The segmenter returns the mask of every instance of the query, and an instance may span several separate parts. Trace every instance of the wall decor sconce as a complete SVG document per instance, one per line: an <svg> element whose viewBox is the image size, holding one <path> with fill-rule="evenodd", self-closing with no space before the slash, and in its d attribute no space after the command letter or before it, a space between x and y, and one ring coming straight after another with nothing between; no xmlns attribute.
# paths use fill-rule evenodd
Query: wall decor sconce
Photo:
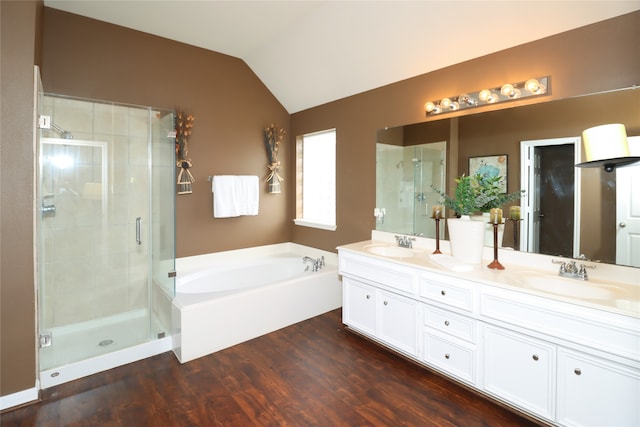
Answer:
<svg viewBox="0 0 640 427"><path fill-rule="evenodd" d="M549 93L550 76L546 76L515 83L506 83L499 87L485 89L472 93L467 93L432 101L425 103L424 108L427 116L435 115L485 105L498 103L522 98L526 98L544 95Z"/></svg>
<svg viewBox="0 0 640 427"><path fill-rule="evenodd" d="M279 171L281 164L278 158L279 147L283 140L286 130L279 128L272 124L264 129L264 142L266 147L269 163L267 166L270 171L265 181L268 185L268 193L273 194L277 194L281 193L281 182L285 180L279 173Z"/></svg>
<svg viewBox="0 0 640 427"><path fill-rule="evenodd" d="M630 155L625 125L621 124L607 124L590 128L583 131L582 135L582 139L586 155L586 161L575 165L577 167L586 168L603 167L606 172L612 172L616 167L620 167L632 164L640 161L640 157Z"/></svg>

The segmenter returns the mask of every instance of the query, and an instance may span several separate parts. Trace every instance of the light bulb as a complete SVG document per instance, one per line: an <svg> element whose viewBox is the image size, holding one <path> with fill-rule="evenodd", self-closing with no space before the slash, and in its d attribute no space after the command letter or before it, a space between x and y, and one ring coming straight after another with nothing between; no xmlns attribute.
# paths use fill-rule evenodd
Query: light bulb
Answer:
<svg viewBox="0 0 640 427"><path fill-rule="evenodd" d="M530 92L534 94L536 94L541 93L541 89L542 87L538 81L537 79L530 79L525 82L525 89Z"/></svg>
<svg viewBox="0 0 640 427"><path fill-rule="evenodd" d="M435 109L435 104L432 102L430 101L426 103L424 107L426 112L429 113L433 112Z"/></svg>
<svg viewBox="0 0 640 427"><path fill-rule="evenodd" d="M501 88L501 94L507 97L511 97L515 90L514 86L511 84L504 84Z"/></svg>
<svg viewBox="0 0 640 427"><path fill-rule="evenodd" d="M490 90L486 89L480 91L478 95L480 101L487 102L488 98L490 97L492 93Z"/></svg>
<svg viewBox="0 0 640 427"><path fill-rule="evenodd" d="M451 102L451 103L449 107L449 110L455 111L460 109L460 105L459 102L455 101Z"/></svg>
<svg viewBox="0 0 640 427"><path fill-rule="evenodd" d="M443 109L449 109L452 101L448 98L445 98L441 100L440 105L441 105Z"/></svg>

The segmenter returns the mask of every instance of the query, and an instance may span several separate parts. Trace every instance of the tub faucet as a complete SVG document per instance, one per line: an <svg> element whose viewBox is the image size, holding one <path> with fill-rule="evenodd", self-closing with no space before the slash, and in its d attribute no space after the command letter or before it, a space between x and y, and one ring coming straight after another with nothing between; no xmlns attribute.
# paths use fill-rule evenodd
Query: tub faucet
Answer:
<svg viewBox="0 0 640 427"><path fill-rule="evenodd" d="M308 262L311 264L306 266L305 271L309 270L310 266L311 267L313 272L316 272L320 270L325 265L325 261L324 256L319 257L321 258L314 259L308 256L304 256L306 257L303 257L303 264L306 264Z"/></svg>

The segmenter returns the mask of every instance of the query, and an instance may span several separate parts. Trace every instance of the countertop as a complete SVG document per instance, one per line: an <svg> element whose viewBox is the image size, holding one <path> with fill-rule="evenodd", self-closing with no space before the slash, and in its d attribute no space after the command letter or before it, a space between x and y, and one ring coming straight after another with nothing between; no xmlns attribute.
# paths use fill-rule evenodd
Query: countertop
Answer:
<svg viewBox="0 0 640 427"><path fill-rule="evenodd" d="M584 281L578 279L559 277L558 266L550 261L554 258L548 256L501 250L498 257L505 270L488 269L487 265L493 260L493 251L486 251L483 264L469 265L454 259L441 247L443 255L432 257L434 246L430 248L429 239L418 239L422 240L413 249L413 257L397 257L376 255L368 250L373 245L394 245L387 240L368 240L339 246L338 251L346 251L421 269L425 271L446 275L483 284L521 292L550 299L612 312L640 319L640 269L635 268L610 265L597 265L595 270L588 269L589 279ZM542 290L537 284L543 280ZM564 288L561 292L557 291L560 286ZM530 286L533 280L537 286Z"/></svg>

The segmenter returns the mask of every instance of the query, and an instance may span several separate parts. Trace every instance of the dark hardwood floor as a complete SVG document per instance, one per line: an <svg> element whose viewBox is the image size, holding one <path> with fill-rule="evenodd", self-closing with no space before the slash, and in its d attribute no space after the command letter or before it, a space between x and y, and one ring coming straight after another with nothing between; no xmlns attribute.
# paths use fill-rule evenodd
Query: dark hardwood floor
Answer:
<svg viewBox="0 0 640 427"><path fill-rule="evenodd" d="M394 354L345 329L341 322L341 310L331 312L191 362L181 365L171 352L45 390L41 402L1 414L1 427L21 426L339 426L533 426L537 424Z"/></svg>

